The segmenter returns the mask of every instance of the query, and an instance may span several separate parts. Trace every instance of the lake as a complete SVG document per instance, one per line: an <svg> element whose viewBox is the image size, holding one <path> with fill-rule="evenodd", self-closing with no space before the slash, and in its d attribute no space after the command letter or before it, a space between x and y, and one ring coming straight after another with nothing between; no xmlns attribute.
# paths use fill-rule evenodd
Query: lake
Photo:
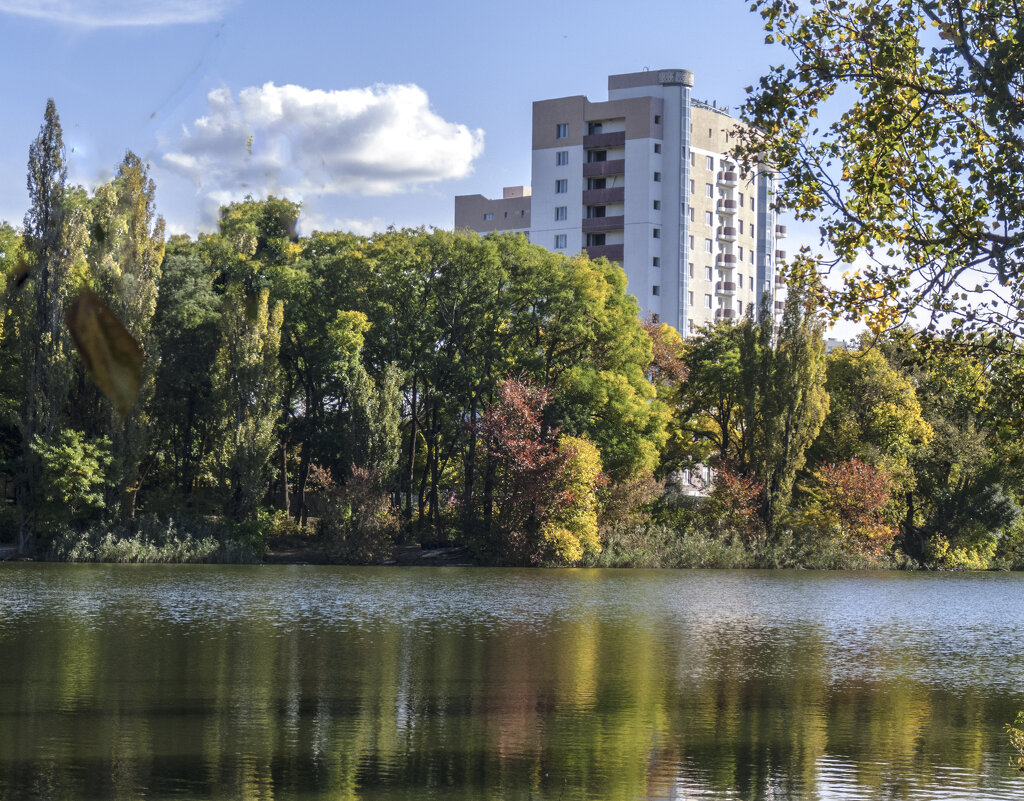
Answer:
<svg viewBox="0 0 1024 801"><path fill-rule="evenodd" d="M1024 779L1010 767L1004 727L1024 705L1024 576L1013 574L820 573L792 571L674 571L0 564L0 799L331 799L1021 799Z"/></svg>

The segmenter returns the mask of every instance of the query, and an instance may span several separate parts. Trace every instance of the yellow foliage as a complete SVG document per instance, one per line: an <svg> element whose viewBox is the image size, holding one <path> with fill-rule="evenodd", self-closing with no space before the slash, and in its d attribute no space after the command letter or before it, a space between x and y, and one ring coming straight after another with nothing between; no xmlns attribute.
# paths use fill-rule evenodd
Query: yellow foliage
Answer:
<svg viewBox="0 0 1024 801"><path fill-rule="evenodd" d="M558 450L571 452L560 477L558 491L565 501L544 525L541 533L547 549L558 560L571 563L579 561L586 553L599 553L602 549L598 532L597 512L598 508L596 490L602 476L601 452L585 437L561 436L558 442Z"/></svg>
<svg viewBox="0 0 1024 801"><path fill-rule="evenodd" d="M948 539L941 535L936 535L930 541L927 553L929 559L935 566L948 569L965 570L985 570L989 568L996 549L995 541L990 540L973 547L952 547Z"/></svg>

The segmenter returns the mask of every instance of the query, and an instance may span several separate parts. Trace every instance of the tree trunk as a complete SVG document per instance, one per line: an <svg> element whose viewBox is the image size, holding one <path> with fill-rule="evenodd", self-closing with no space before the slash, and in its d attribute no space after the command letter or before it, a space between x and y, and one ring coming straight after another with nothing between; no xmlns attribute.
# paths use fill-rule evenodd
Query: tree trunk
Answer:
<svg viewBox="0 0 1024 801"><path fill-rule="evenodd" d="M414 372L412 381L410 411L410 439L407 470L407 488L405 512L407 526L411 534L413 513L413 494L415 483L415 457L417 433L417 376Z"/></svg>
<svg viewBox="0 0 1024 801"><path fill-rule="evenodd" d="M305 527L307 515L306 512L305 493L305 489L310 465L310 460L308 443L303 443L303 447L300 459L299 477L295 501L295 518L301 527Z"/></svg>
<svg viewBox="0 0 1024 801"><path fill-rule="evenodd" d="M280 467L281 489L281 508L287 516L290 510L290 503L287 468L288 446L286 438L282 438L280 452L281 460Z"/></svg>
<svg viewBox="0 0 1024 801"><path fill-rule="evenodd" d="M474 500L473 492L475 480L477 437L476 423L478 398L476 393L472 393L470 407L470 419L469 440L464 465L464 489L462 523L463 537L470 537L475 517Z"/></svg>

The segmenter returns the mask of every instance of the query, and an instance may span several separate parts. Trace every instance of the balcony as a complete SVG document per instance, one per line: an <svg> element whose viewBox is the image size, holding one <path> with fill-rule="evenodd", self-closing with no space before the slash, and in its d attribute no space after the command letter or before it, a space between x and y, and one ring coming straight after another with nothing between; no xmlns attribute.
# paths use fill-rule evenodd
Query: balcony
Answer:
<svg viewBox="0 0 1024 801"><path fill-rule="evenodd" d="M735 282L727 281L720 281L716 283L716 293L724 295L730 295L735 294L737 287Z"/></svg>
<svg viewBox="0 0 1024 801"><path fill-rule="evenodd" d="M591 259L595 259L603 257L611 261L616 261L621 263L623 259L624 249L624 244L611 244L613 245L595 246L590 246L583 249Z"/></svg>
<svg viewBox="0 0 1024 801"><path fill-rule="evenodd" d="M774 307L776 312L782 312L785 308L785 301L774 301Z"/></svg>
<svg viewBox="0 0 1024 801"><path fill-rule="evenodd" d="M722 187L736 187L738 184L738 173L734 171L723 171L718 174L718 184Z"/></svg>
<svg viewBox="0 0 1024 801"><path fill-rule="evenodd" d="M719 215L732 215L736 213L738 206L737 201L729 199L723 199L718 202L717 208Z"/></svg>
<svg viewBox="0 0 1024 801"><path fill-rule="evenodd" d="M717 238L723 242L735 242L737 237L737 228L730 226L720 226L717 231Z"/></svg>
<svg viewBox="0 0 1024 801"><path fill-rule="evenodd" d="M583 164L583 177L586 178L624 174L625 170L625 159L618 159L600 162L588 162Z"/></svg>
<svg viewBox="0 0 1024 801"><path fill-rule="evenodd" d="M614 132L588 135L583 136L583 149L616 147L625 145L625 131Z"/></svg>
<svg viewBox="0 0 1024 801"><path fill-rule="evenodd" d="M776 275L774 282L776 287L785 288L787 284L784 278L780 275Z"/></svg>
<svg viewBox="0 0 1024 801"><path fill-rule="evenodd" d="M782 250L775 250L775 257L777 261L785 261L786 257L786 251Z"/></svg>
<svg viewBox="0 0 1024 801"><path fill-rule="evenodd" d="M718 308L715 313L715 319L732 319L736 317L736 311L730 308Z"/></svg>
<svg viewBox="0 0 1024 801"><path fill-rule="evenodd" d="M611 188L588 190L584 190L582 194L582 203L585 205L596 205L621 202L624 202L624 187L616 187Z"/></svg>
<svg viewBox="0 0 1024 801"><path fill-rule="evenodd" d="M613 216L586 218L582 219L582 231L585 233L595 233L624 229L624 215Z"/></svg>
<svg viewBox="0 0 1024 801"><path fill-rule="evenodd" d="M736 254L718 254L716 261L718 268L728 268L730 269L736 266L738 262Z"/></svg>
<svg viewBox="0 0 1024 801"><path fill-rule="evenodd" d="M787 237L787 227L784 225L776 225L775 232L776 230L776 239L783 239Z"/></svg>

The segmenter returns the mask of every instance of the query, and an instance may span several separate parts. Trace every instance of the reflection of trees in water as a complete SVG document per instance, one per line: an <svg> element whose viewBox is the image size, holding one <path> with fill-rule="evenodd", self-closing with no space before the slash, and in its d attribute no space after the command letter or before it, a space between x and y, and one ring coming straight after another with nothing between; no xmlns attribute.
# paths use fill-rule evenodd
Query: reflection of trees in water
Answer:
<svg viewBox="0 0 1024 801"><path fill-rule="evenodd" d="M898 678L831 684L828 638L818 629L687 624L657 618L601 620L597 615L496 627L464 621L404 627L398 623L331 625L312 630L255 615L218 626L155 625L145 614L123 614L111 625L67 611L46 623L4 630L6 697L0 704L0 751L9 761L0 776L0 800L59 797L360 798L416 797L426 788L452 799L517 797L627 799L704 791L725 799L819 799L822 789L844 787L866 798L915 799L927 791L957 786L993 798L1010 787L1001 723L1017 700L971 691L953 693Z"/></svg>

